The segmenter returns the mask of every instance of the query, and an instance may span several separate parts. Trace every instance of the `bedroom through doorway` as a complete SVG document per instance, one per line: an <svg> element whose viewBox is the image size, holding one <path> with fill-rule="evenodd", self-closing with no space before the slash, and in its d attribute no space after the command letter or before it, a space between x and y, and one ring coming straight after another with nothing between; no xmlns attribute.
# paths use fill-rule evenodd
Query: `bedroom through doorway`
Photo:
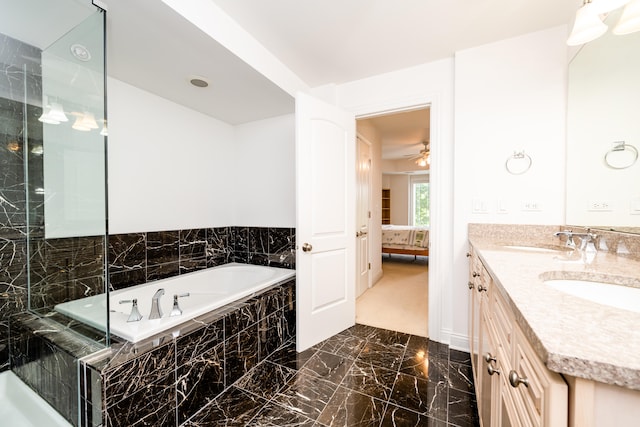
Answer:
<svg viewBox="0 0 640 427"><path fill-rule="evenodd" d="M429 185L430 155L430 108L423 108L376 116L357 120L357 136L369 145L370 164L369 201L370 216L368 246L370 277L369 286L362 292L358 290L356 302L356 323L428 337L428 280L430 209Z"/></svg>

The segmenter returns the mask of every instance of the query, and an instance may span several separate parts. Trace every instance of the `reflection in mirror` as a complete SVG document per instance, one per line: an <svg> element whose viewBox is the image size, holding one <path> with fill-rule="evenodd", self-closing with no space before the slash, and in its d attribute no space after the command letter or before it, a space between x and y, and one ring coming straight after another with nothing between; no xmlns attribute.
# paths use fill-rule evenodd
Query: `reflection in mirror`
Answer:
<svg viewBox="0 0 640 427"><path fill-rule="evenodd" d="M640 147L640 128L639 124L640 99L640 32L624 35L615 35L609 32L602 37L584 45L569 65L567 131L567 178L566 223L582 226L627 232L640 233L640 161L631 160ZM619 20L620 10L607 16L607 23L612 25ZM623 142L625 151L619 151Z"/></svg>

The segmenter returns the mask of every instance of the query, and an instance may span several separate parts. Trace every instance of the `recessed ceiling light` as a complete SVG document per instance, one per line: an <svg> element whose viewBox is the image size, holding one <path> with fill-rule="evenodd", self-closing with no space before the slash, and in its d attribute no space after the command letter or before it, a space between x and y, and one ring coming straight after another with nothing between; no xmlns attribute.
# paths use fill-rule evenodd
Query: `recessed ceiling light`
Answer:
<svg viewBox="0 0 640 427"><path fill-rule="evenodd" d="M84 45L78 44L73 44L70 48L72 55L77 59L81 61L86 62L90 60L91 59L91 55L89 51Z"/></svg>
<svg viewBox="0 0 640 427"><path fill-rule="evenodd" d="M200 88L205 88L209 86L209 82L203 77L193 76L195 77L190 77L189 82L194 86Z"/></svg>

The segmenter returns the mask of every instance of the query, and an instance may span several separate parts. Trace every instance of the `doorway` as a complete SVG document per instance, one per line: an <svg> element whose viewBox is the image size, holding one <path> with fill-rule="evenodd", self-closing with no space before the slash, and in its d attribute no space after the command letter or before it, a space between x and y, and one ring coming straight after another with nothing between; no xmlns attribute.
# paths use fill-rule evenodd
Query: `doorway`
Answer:
<svg viewBox="0 0 640 427"><path fill-rule="evenodd" d="M358 119L355 124L359 137L370 145L370 208L371 216L369 225L370 287L356 299L356 322L368 325L428 337L428 255L428 232L430 225L429 187L430 155L430 107L416 109ZM400 240L397 245L391 244L393 254L382 254L383 243L387 249L390 233ZM426 232L426 241L416 239L416 231Z"/></svg>

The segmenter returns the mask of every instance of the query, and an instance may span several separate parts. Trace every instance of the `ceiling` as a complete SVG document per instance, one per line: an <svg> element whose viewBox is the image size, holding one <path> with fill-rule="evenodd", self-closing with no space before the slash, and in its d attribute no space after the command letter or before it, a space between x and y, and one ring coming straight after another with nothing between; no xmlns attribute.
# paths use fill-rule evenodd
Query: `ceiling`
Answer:
<svg viewBox="0 0 640 427"><path fill-rule="evenodd" d="M310 87L331 83L337 84L453 56L456 51L538 30L569 23L582 0L268 0L207 0L214 2ZM295 107L293 98L159 0L100 0L107 8L107 62L109 75L142 89L231 124L237 124L293 112ZM29 24L16 26L32 33L60 31L66 21L74 17L66 5L78 6L82 15L89 0L0 0L1 10L22 9ZM195 88L187 82L194 75L204 77L211 82L207 89ZM13 11L0 21L3 31L10 22L24 24Z"/></svg>
<svg viewBox="0 0 640 427"><path fill-rule="evenodd" d="M358 120L358 123L365 123L374 127L378 132L382 145L382 159L386 160L399 159L404 159L416 155L425 148L423 142L429 142L430 118L430 109L422 109L379 116Z"/></svg>

